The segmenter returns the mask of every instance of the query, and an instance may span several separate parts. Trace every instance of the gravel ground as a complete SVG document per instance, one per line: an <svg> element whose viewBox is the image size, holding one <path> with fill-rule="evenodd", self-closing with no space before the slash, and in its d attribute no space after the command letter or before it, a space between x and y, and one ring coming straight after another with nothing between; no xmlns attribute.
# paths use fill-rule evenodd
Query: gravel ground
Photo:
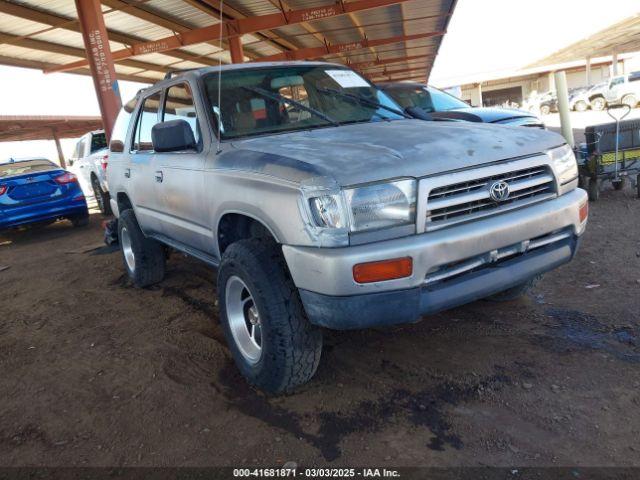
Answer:
<svg viewBox="0 0 640 480"><path fill-rule="evenodd" d="M631 189L621 192L605 191L600 202L592 205L590 222L581 251L573 263L547 275L528 298L504 304L478 302L399 328L340 333L327 332L320 370L312 382L291 396L270 399L248 388L233 366L219 326L213 270L177 253L169 259L167 280L152 289L136 290L124 276L119 252L101 245L100 215L94 215L88 229L74 229L65 221L45 228L0 235L0 278L0 465L5 466L139 466L279 465L292 460L303 466L333 465L444 466L512 465L531 466L640 466L640 204Z"/></svg>

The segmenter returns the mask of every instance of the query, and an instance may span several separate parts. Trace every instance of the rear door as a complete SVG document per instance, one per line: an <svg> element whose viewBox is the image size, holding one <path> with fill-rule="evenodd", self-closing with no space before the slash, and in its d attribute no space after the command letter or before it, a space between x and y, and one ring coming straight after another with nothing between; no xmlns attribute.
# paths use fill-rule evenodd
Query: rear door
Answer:
<svg viewBox="0 0 640 480"><path fill-rule="evenodd" d="M142 230L147 233L161 233L161 219L163 215L163 205L158 190L158 183L156 179L156 159L152 144L151 131L153 127L159 120L159 109L161 97L161 89L150 93L143 98L137 113L136 123L131 142L129 171L124 173L129 175L128 194L134 206L135 213Z"/></svg>
<svg viewBox="0 0 640 480"><path fill-rule="evenodd" d="M164 107L161 115L162 121L182 119L190 125L198 146L197 150L165 153L156 153L156 178L163 204L162 227L165 235L186 245L208 252L213 249L212 234L208 217L209 210L205 207L203 191L204 187L204 179L203 170L205 158L211 139L203 137L204 120L202 116L203 108L198 108L194 96L196 89L184 80L166 88Z"/></svg>
<svg viewBox="0 0 640 480"><path fill-rule="evenodd" d="M89 179L90 177L89 167L86 160L89 150L88 146L89 142L90 134L85 134L78 142L72 158L73 162L68 169L77 176L82 190L88 198L94 195L92 189Z"/></svg>

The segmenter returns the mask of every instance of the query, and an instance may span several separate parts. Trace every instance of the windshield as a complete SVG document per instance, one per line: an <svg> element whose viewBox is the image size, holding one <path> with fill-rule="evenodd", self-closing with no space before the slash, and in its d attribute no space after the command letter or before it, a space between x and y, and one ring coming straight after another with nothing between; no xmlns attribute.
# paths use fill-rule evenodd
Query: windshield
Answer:
<svg viewBox="0 0 640 480"><path fill-rule="evenodd" d="M18 161L11 163L0 164L0 178L12 176L28 174L37 172L50 170L59 168L56 165L49 161L44 159L36 159L38 160Z"/></svg>
<svg viewBox="0 0 640 480"><path fill-rule="evenodd" d="M301 65L294 66L231 70L222 72L221 106L218 105L218 72L204 76L205 89L214 112L214 116L222 119L221 134L223 139L335 126L350 123L383 121L403 119L400 108L387 96L353 71L335 66L324 65L318 66Z"/></svg>
<svg viewBox="0 0 640 480"><path fill-rule="evenodd" d="M451 110L470 107L465 102L443 91L430 87L410 85L396 85L385 88L385 92L389 94L392 98L404 108L415 107L419 107L429 113L434 112Z"/></svg>

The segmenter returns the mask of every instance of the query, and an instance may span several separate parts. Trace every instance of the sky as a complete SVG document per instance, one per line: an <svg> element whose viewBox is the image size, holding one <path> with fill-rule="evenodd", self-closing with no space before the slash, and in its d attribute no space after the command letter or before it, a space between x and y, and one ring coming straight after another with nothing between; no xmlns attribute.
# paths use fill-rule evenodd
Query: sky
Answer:
<svg viewBox="0 0 640 480"><path fill-rule="evenodd" d="M447 86L455 84L455 76L485 73L520 68L539 60L608 26L640 12L640 0L459 0L432 71L430 81L434 85Z"/></svg>
<svg viewBox="0 0 640 480"><path fill-rule="evenodd" d="M589 35L627 17L640 12L639 0L521 0L459 0L432 72L430 82L435 85L449 86L454 84L457 76L486 73L523 67ZM0 115L100 115L91 77L69 74L44 74L36 70L0 66ZM0 142L0 161L9 157L42 156L53 160L57 159L55 145L50 141L32 142ZM119 82L124 103L144 85L128 82ZM76 140L62 140L63 152L68 157L73 150Z"/></svg>

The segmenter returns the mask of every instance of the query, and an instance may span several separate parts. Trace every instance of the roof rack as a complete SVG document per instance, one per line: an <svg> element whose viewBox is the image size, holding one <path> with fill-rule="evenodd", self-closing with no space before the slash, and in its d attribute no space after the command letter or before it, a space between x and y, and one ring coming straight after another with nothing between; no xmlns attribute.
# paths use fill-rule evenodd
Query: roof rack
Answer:
<svg viewBox="0 0 640 480"><path fill-rule="evenodd" d="M174 69L170 70L165 74L164 78L165 80L170 79L174 76L176 75L185 73L202 69L203 67L197 67L199 68L178 69Z"/></svg>

